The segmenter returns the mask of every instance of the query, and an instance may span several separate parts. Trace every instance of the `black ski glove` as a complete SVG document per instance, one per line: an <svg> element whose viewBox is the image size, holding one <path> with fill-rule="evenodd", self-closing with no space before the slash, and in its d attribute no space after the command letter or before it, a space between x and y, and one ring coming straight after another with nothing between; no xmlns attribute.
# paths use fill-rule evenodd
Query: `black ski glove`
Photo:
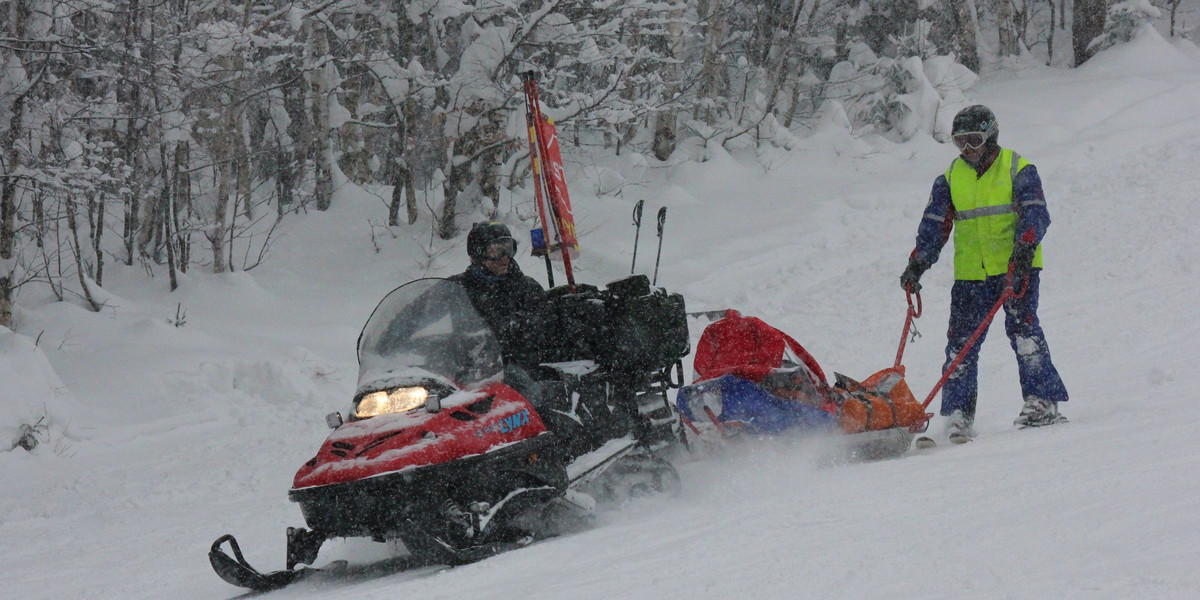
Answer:
<svg viewBox="0 0 1200 600"><path fill-rule="evenodd" d="M1024 283L1032 268L1032 264L1036 249L1035 244L1022 240L1015 243L1011 259L1012 279L1013 290L1021 291L1024 287Z"/></svg>
<svg viewBox="0 0 1200 600"><path fill-rule="evenodd" d="M908 266L900 277L901 287L909 293L915 293L919 292L921 288L919 280L923 274L930 266L915 255L909 258Z"/></svg>

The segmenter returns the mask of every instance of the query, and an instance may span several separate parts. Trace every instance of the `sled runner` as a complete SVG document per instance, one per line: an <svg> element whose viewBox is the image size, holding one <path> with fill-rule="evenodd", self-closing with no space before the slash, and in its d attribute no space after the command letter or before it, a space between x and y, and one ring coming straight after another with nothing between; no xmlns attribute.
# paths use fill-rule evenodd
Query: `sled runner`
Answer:
<svg viewBox="0 0 1200 600"><path fill-rule="evenodd" d="M853 457L870 459L901 455L908 449L914 433L924 427L925 415L903 379L903 367L885 369L860 382L835 372L835 385L830 386L820 365L795 339L757 318L744 316L730 309L723 318L707 326L698 343L695 355L696 382L680 389L676 399L681 416L699 432L701 426L708 426L725 436L743 432L766 435L784 433L841 433Z"/></svg>
<svg viewBox="0 0 1200 600"><path fill-rule="evenodd" d="M680 359L690 351L682 297L651 289L645 276L635 276L600 289L579 285L577 291L553 290L543 325L558 334L537 349L541 359L534 373L504 363L497 338L456 280L421 279L397 288L380 302L359 336L359 380L347 417L335 412L326 419L334 430L296 474L288 497L299 504L307 527L288 528L286 570L263 574L246 563L233 536L223 535L210 548L210 562L219 576L233 585L258 590L281 588L310 572L324 541L338 536L402 542L417 563L452 565L475 561L586 524L595 502L678 489L678 473L658 452L678 441L680 425L667 397L672 371L682 372Z"/></svg>

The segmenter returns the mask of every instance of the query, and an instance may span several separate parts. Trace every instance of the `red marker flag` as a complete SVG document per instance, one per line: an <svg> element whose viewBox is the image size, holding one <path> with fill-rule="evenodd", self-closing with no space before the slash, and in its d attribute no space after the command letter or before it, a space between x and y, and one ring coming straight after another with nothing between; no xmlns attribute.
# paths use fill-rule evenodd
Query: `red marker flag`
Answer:
<svg viewBox="0 0 1200 600"><path fill-rule="evenodd" d="M558 242L566 245L572 258L579 257L579 248L559 144L557 131L551 120L541 114L541 121L538 125L537 139L539 147L539 153L542 157L547 192L552 206L552 212L555 221L554 225L559 237Z"/></svg>

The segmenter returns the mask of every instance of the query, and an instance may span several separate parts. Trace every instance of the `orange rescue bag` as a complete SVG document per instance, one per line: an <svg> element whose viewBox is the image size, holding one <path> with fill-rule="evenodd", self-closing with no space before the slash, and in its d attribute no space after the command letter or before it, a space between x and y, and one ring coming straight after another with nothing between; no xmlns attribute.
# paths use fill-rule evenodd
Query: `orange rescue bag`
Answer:
<svg viewBox="0 0 1200 600"><path fill-rule="evenodd" d="M836 382L832 392L833 399L837 407L838 426L846 433L856 433L886 429L892 427L911 428L925 422L924 408L914 397L903 378L903 367L881 370L860 383L836 372Z"/></svg>

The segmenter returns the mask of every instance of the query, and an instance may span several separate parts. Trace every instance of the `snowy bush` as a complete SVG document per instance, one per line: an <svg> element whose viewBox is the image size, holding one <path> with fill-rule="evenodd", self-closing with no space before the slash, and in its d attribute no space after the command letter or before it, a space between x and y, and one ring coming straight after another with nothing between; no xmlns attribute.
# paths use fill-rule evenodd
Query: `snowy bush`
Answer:
<svg viewBox="0 0 1200 600"><path fill-rule="evenodd" d="M1161 18L1161 12L1147 0L1126 0L1110 7L1104 29L1104 33L1089 44L1089 48L1095 53L1132 40L1143 27L1150 26L1154 20Z"/></svg>
<svg viewBox="0 0 1200 600"><path fill-rule="evenodd" d="M856 134L875 133L896 142L907 141L919 135L930 135L938 138L942 129L943 113L968 105L962 93L977 81L977 75L957 62L954 56L938 55L936 46L930 42L930 24L924 20L916 20L911 26L888 38L888 56L877 56L865 43L855 42L849 47L846 59L834 66L829 76L825 97L843 103Z"/></svg>
<svg viewBox="0 0 1200 600"><path fill-rule="evenodd" d="M922 134L936 137L942 129L943 113L954 111L968 104L962 93L977 81L977 76L950 57L932 57L926 62L916 55L901 59L881 58L859 70L851 61L844 61L835 66L830 77L831 84L826 97L840 102L844 105L855 131L859 133L877 133L897 142L905 141Z"/></svg>
<svg viewBox="0 0 1200 600"><path fill-rule="evenodd" d="M0 404L0 452L21 448L32 451L42 442L49 441L51 428L63 433L69 420L69 394L65 396L65 386L53 370L40 348L28 337L15 333L4 327L0 327L0 380L3 384L3 400Z"/></svg>

